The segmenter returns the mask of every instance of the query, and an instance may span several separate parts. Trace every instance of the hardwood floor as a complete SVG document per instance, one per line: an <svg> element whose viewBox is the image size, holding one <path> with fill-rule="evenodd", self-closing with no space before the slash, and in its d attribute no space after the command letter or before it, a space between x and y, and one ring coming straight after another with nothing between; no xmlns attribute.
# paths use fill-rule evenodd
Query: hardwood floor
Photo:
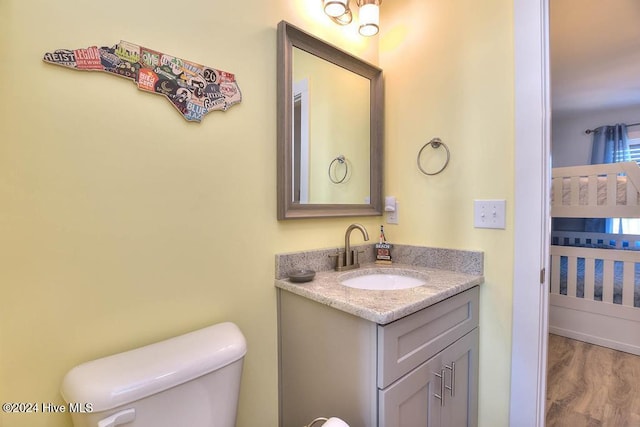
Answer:
<svg viewBox="0 0 640 427"><path fill-rule="evenodd" d="M640 427L640 356L629 354L551 334L549 338L548 355L546 427Z"/></svg>

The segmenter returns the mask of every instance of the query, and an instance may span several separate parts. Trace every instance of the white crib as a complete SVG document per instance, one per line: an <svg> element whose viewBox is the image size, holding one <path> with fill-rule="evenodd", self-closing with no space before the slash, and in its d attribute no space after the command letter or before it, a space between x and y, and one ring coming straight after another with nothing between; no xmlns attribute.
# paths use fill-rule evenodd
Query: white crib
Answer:
<svg viewBox="0 0 640 427"><path fill-rule="evenodd" d="M552 234L550 288L549 328L552 333L640 355L640 236L579 232L554 232ZM640 167L634 162L555 168L552 173L552 217L577 218L640 218Z"/></svg>

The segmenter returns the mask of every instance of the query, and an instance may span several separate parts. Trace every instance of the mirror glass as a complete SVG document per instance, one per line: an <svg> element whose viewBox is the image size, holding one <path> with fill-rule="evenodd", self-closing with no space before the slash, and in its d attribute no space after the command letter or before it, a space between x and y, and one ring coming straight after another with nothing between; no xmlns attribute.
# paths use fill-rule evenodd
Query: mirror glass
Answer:
<svg viewBox="0 0 640 427"><path fill-rule="evenodd" d="M278 29L278 219L340 216L381 215L381 200L382 90L382 71L375 67L282 21Z"/></svg>
<svg viewBox="0 0 640 427"><path fill-rule="evenodd" d="M363 204L369 201L370 161L369 80L298 48L293 48L293 74L293 170L292 201L299 203L324 204L330 203L351 204Z"/></svg>

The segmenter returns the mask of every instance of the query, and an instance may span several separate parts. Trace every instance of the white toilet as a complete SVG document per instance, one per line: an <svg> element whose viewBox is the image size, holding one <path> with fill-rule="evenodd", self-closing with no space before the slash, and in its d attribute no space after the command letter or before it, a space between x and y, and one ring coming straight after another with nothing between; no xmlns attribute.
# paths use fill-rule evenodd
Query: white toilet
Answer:
<svg viewBox="0 0 640 427"><path fill-rule="evenodd" d="M81 364L67 373L62 384L61 393L71 414L74 427L113 427L121 425L128 427L235 427L243 359L246 353L246 340L236 325L228 322L218 324L140 348Z"/></svg>

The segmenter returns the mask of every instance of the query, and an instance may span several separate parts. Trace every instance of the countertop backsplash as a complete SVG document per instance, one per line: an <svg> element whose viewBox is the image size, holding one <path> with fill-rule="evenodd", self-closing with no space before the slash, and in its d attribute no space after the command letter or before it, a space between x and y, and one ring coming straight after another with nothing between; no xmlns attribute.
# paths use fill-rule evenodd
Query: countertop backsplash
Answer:
<svg viewBox="0 0 640 427"><path fill-rule="evenodd" d="M480 251L461 250L394 244L392 250L392 259L394 263L445 270L473 275L483 276L484 254ZM277 254L275 262L275 279L282 279L287 278L289 272L295 269L310 269L317 272L335 269L335 259L329 256L337 253L340 248L330 248L325 249ZM375 244L366 244L362 245L352 246L352 249L365 252L359 256L360 263L370 263L375 261Z"/></svg>

